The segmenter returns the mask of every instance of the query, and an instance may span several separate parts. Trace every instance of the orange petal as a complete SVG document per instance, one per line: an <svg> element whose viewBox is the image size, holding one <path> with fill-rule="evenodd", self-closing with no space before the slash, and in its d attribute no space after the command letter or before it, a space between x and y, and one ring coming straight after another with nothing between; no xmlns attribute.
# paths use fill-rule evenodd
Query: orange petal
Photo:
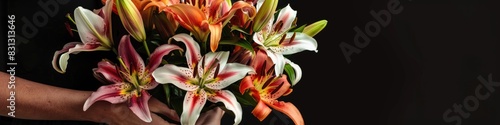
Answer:
<svg viewBox="0 0 500 125"><path fill-rule="evenodd" d="M212 52L215 52L217 49L219 44L220 38L221 40L222 28L222 23L217 23L219 24L210 24L209 27L211 35L210 38L210 47Z"/></svg>
<svg viewBox="0 0 500 125"><path fill-rule="evenodd" d="M275 100L269 102L265 102L271 107L276 110L281 112L288 116L288 117L292 119L292 120L295 124L296 125L304 125L303 117L302 116L300 112L297 107L295 107L292 103L279 101Z"/></svg>
<svg viewBox="0 0 500 125"><path fill-rule="evenodd" d="M193 27L200 27L201 24L203 24L202 21L206 20L206 16L205 15L200 9L190 5L184 4L177 4L166 7L164 10L166 12L173 14L175 18L181 25L182 26L188 30L194 32L192 31L196 28Z"/></svg>
<svg viewBox="0 0 500 125"><path fill-rule="evenodd" d="M252 111L252 113L255 117L261 121L262 121L271 113L272 109L269 108L264 102L260 101L258 103Z"/></svg>

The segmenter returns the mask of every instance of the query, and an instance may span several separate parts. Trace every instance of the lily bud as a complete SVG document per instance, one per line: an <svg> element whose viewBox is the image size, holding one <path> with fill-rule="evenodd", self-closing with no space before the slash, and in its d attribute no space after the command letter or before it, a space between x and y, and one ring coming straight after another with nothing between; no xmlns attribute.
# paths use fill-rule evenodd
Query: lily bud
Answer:
<svg viewBox="0 0 500 125"><path fill-rule="evenodd" d="M322 20L318 21L312 24L305 27L303 31L303 33L309 35L311 37L313 37L318 33L323 30L326 26L328 21L326 20Z"/></svg>
<svg viewBox="0 0 500 125"><path fill-rule="evenodd" d="M257 9L258 11L254 19L253 30L254 32L258 32L265 26L266 26L271 19L275 13L278 3L279 0L264 0L264 2L261 1L263 0L259 0L257 4Z"/></svg>
<svg viewBox="0 0 500 125"><path fill-rule="evenodd" d="M145 31L143 21L141 15L141 14L135 5L131 0L116 0L116 6L118 13L119 16L124 27L130 34L133 37L138 41L143 43L146 39Z"/></svg>

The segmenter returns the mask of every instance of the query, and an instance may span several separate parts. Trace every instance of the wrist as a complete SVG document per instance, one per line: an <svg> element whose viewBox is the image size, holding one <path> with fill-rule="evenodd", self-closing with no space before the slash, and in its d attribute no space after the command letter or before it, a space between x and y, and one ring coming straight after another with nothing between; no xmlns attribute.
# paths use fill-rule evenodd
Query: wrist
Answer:
<svg viewBox="0 0 500 125"><path fill-rule="evenodd" d="M90 121L98 123L103 123L105 122L108 116L104 115L105 114L107 110L109 110L111 104L108 102L102 101L98 101L91 105L85 112L84 110L84 115L83 115L87 121Z"/></svg>

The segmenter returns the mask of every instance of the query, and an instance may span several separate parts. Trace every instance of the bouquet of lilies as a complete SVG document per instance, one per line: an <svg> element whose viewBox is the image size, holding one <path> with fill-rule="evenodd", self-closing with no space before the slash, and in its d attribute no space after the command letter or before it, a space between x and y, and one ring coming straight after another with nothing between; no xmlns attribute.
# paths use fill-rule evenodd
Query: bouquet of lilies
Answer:
<svg viewBox="0 0 500 125"><path fill-rule="evenodd" d="M82 42L69 42L62 49L55 52L52 63L55 70L61 73L66 72L70 55L81 52L100 51L109 51L116 54L116 59L103 59L93 71L96 78L106 84L95 91L86 101L83 108L84 112L97 101L107 101L114 104L121 103L128 103L131 111L143 121L148 122L152 120L147 103L151 96L150 91L160 85L166 97L166 104L174 108L180 116L180 124L193 125L204 110L211 107L206 104L214 104L229 112L234 113L234 124L239 124L242 119L242 106L250 106L254 107L252 114L261 121L265 119L273 109L283 113L293 120L296 125L303 125L304 121L300 112L292 103L276 100L282 96L290 94L301 78L302 72L299 66L286 58L292 54L304 51L317 51L317 42L313 37L327 25L327 20L321 20L309 25L297 25L296 15L297 11L293 10L290 5L278 8L278 0L241 0L237 1L225 0L102 0L103 8L93 10L77 7L72 15L68 13L68 17L76 26L75 30L67 23L69 31L78 33ZM126 33L120 34L120 38L114 39L112 19L113 15L118 17Z"/></svg>

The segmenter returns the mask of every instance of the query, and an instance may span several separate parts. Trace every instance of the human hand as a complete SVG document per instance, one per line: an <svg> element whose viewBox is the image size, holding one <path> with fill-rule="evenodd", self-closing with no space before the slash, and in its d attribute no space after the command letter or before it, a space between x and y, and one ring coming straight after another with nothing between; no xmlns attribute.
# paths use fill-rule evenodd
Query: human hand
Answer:
<svg viewBox="0 0 500 125"><path fill-rule="evenodd" d="M201 114L196 123L196 125L219 125L221 124L221 120L225 112L221 108L217 107L214 108L209 110Z"/></svg>
<svg viewBox="0 0 500 125"><path fill-rule="evenodd" d="M137 117L129 108L126 103L114 104L104 101L99 101L93 104L87 111L89 112L93 112L94 117L90 120L99 123L105 123L109 125L124 125L122 124L131 125L145 125L149 124L153 125L174 125L166 121L156 114L157 113L165 116L175 121L179 121L179 117L176 113L175 110L171 109L166 105L153 97L149 99L148 105L149 103L149 108L151 112L152 121L149 123L147 123Z"/></svg>

